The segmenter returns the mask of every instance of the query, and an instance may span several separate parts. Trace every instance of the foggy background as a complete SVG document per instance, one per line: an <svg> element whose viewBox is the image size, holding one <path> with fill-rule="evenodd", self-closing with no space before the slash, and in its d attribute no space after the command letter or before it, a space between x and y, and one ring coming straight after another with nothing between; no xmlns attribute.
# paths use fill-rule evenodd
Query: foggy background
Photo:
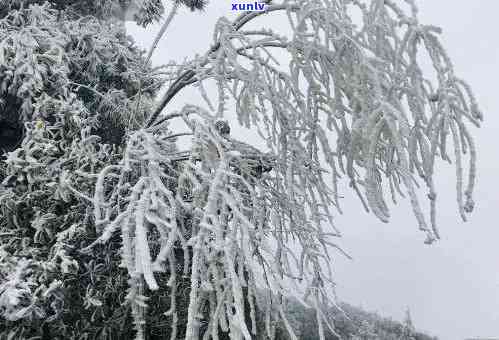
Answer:
<svg viewBox="0 0 499 340"><path fill-rule="evenodd" d="M350 261L338 254L335 265L338 297L342 300L370 311L377 311L383 316L403 320L405 309L409 308L416 328L445 340L472 338L499 338L499 248L497 244L499 237L498 223L499 217L499 89L497 85L499 75L498 0L457 1L453 0L418 0L421 24L434 24L443 28L441 39L454 63L456 74L471 84L485 117L482 129L470 128L478 150L478 180L475 196L476 207L468 222L463 223L458 215L455 190L455 172L453 167L440 162L437 167L436 187L438 194L437 220L442 239L431 246L423 244L424 234L419 231L408 201L402 201L390 210L392 217L389 224L380 223L374 215L366 213L353 193L346 191L342 204L344 214L336 217L336 224L344 235L338 242L354 259ZM230 0L211 0L204 13L192 13L186 8L181 9L161 41L153 57L153 65L164 64L171 60L180 62L206 52L212 43L213 26L220 16L233 17ZM152 25L145 30L129 22L126 27L139 46L148 49L160 26ZM188 90L171 103L175 109L187 103L201 104L197 91ZM279 29L279 24L272 18L273 28Z"/></svg>

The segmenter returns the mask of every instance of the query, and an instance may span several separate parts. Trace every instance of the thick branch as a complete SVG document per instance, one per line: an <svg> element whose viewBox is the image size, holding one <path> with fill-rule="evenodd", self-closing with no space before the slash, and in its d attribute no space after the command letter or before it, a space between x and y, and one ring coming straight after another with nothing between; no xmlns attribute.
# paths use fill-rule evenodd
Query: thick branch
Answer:
<svg viewBox="0 0 499 340"><path fill-rule="evenodd" d="M198 80L194 77L196 73L192 70L187 70L177 79L167 91L155 111L151 116L148 121L146 127L149 128L153 124L160 114L164 108L179 91L186 86L193 83Z"/></svg>

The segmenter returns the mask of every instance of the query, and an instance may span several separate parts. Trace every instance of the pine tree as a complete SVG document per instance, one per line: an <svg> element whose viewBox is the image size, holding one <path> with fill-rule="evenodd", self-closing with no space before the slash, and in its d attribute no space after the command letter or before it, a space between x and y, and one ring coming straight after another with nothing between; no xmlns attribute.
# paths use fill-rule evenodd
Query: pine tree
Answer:
<svg viewBox="0 0 499 340"><path fill-rule="evenodd" d="M418 226L430 244L439 238L436 222L436 194L433 177L438 159L449 161L448 148L452 148L456 169L458 210L463 219L472 211L476 152L468 125L479 125L482 117L469 85L455 75L452 63L438 39L439 27L418 23L416 3L408 0L405 8L392 1L316 0L269 2L265 14L287 13L292 33L288 38L270 29L250 27L263 12L243 13L233 21L223 18L216 24L213 45L205 54L183 63L150 66L150 57L181 6L196 10L204 8L205 1L174 1L153 46L145 56L124 33L120 19L131 17L142 25L162 19L164 8L159 0L41 1L0 1L0 133L5 153L0 165L0 292L1 338L101 339L132 338L239 339L272 338L281 332L287 338L298 338L286 314L287 298L294 297L314 311L319 334L335 330L327 309L336 304L333 293L332 252L340 235L333 222L333 210L340 211L342 178L360 198L360 205L386 223L390 219L385 188L393 200L408 194ZM257 131L267 146L264 151L232 138L223 121L235 117L241 125ZM184 87L195 84L206 105L187 105L177 112L169 112L169 103ZM437 76L434 83L423 74L416 53L425 49ZM426 188L430 213L426 216L417 192L417 176ZM278 49L288 54L289 67L280 66L273 56ZM182 132L169 128L171 120L182 119L190 131ZM362 12L362 25L353 24L351 10ZM211 99L204 88L213 84L219 95ZM180 136L191 136L191 144L176 143ZM159 87L167 86L164 96L154 99ZM470 163L465 170L464 155Z"/></svg>
<svg viewBox="0 0 499 340"><path fill-rule="evenodd" d="M414 333L415 335L415 329L412 320L411 314L409 309L408 307L405 314L405 318L403 324L403 333L401 339L404 340L415 340Z"/></svg>
<svg viewBox="0 0 499 340"><path fill-rule="evenodd" d="M353 336L354 340L376 340L378 339L377 334L376 334L374 325L367 321L368 320L363 320L361 324L356 335Z"/></svg>

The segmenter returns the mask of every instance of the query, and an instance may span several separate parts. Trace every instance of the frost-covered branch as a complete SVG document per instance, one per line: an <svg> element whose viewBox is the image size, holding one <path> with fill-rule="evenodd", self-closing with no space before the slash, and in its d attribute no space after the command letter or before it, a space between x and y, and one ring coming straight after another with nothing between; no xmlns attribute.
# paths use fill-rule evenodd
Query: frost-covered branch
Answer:
<svg viewBox="0 0 499 340"><path fill-rule="evenodd" d="M1 116L23 133L20 140L0 163L2 182L0 189L0 258L11 258L0 263L0 314L7 320L41 319L46 312L59 321L63 308L61 294L71 294L69 287L87 286L77 298L95 321L123 330L128 319L121 306L131 306L137 339L146 338L150 319L167 318L172 339L184 336L187 340L217 339L224 333L232 339L253 339L257 333L272 339L279 323L291 338L297 337L285 310L286 299L291 297L314 309L320 335L335 328L325 311L335 303L332 259L339 248L335 215L341 212L341 198L348 187L359 197L361 204L383 222L390 221L390 202L407 196L428 244L438 239L434 175L439 160L455 162L458 212L464 220L472 210L476 171L476 151L469 125L479 126L482 116L469 85L455 75L453 65L438 38L439 28L419 23L414 0L405 0L405 7L393 1L288 0L270 3L265 13L246 13L231 21L222 17L215 26L212 48L205 54L183 64L172 63L143 73L146 61L113 21L104 21L104 16L75 18L46 4L16 9L0 19L0 94L9 116ZM178 112L168 111L171 100L187 85L196 85L205 106L187 105ZM160 1L133 1L139 8L137 21L142 24L159 19L162 9ZM261 150L230 134L229 122L235 122L258 133L264 146ZM286 14L291 34L259 26L257 17ZM422 72L420 52L427 53L435 78ZM153 97L161 82L169 82L165 95L154 103ZM181 118L190 131L176 131L170 121ZM203 7L204 1L177 1L193 9ZM116 305L117 315L103 306L104 298ZM351 21L353 11L362 13L361 23ZM212 98L205 89L209 83L217 92ZM32 255L30 241L41 246ZM65 279L62 284L52 278L58 273ZM64 26L59 23L59 15L67 15ZM99 14L112 10L102 4ZM189 141L180 144L178 137L189 137ZM421 193L427 193L427 208ZM33 282L43 282L38 291ZM125 286L128 294L119 294ZM104 334L103 328L92 334Z"/></svg>
<svg viewBox="0 0 499 340"><path fill-rule="evenodd" d="M221 18L216 27L213 46L206 55L185 65L150 117L147 126L152 127L161 122L161 113L180 90L190 84L197 84L207 105L216 117L229 117L229 97L235 101L237 118L243 126L257 130L266 143L273 161L272 171L261 178L253 178L250 183L264 198L258 199L266 208L267 219L262 228L269 231L257 246L261 266L273 264L265 270L267 287L277 294L284 294L282 277L303 279L315 297L325 297L322 284L333 279L327 275L331 243L326 236L325 223L333 226L333 237L340 234L334 227L332 206L340 212L340 181L344 176L367 210L373 212L381 221L388 222L390 215L384 192L388 189L393 202L408 195L419 228L425 233L427 244L440 238L436 223L436 192L433 177L437 159L448 161L447 149L452 143L456 165L458 208L463 219L473 209L472 191L475 179L475 149L467 124L478 125L482 117L469 86L455 75L452 64L438 39L439 28L418 23L416 2L408 0L409 12L393 1L345 2L311 0L299 3L292 1L269 5L266 13L246 13L231 22ZM270 15L276 11L285 11L293 35L285 37L269 29L241 29L261 15ZM422 72L418 54L421 49L428 53L437 80L434 84ZM218 91L218 105L214 106L211 98L207 98L202 84L213 80ZM275 48L287 50L290 60L289 67L282 66L273 54ZM425 208L418 193L417 176L426 184L429 209ZM291 261L294 256L288 245L291 239L301 246L301 258ZM355 7L362 13L362 25L355 25L349 17ZM467 181L464 185L463 156L470 154ZM225 192L223 196L226 205L236 193ZM185 161L195 153L177 159ZM263 239L276 247L263 245ZM247 229L255 223L249 218Z"/></svg>

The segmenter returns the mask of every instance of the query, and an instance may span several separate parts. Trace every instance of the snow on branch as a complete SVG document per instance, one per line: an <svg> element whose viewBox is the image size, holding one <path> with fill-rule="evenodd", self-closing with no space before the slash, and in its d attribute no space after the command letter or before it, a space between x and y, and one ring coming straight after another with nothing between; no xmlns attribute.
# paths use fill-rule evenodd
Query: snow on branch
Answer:
<svg viewBox="0 0 499 340"><path fill-rule="evenodd" d="M245 319L247 308L243 299L253 300L259 287L271 292L266 331L272 337L272 319L281 319L292 338L294 333L283 312L282 298L293 295L316 309L321 334L325 325L333 329L323 310L334 301L329 293L333 287L330 251L340 233L334 226L333 209L340 211L340 180L344 178L360 199L365 208L384 222L389 222L390 214L386 196L387 187L393 202L400 196L408 196L418 225L429 244L439 238L436 222L436 191L433 180L437 160L451 161L447 149L452 148L456 171L458 209L463 219L472 211L476 152L468 125L479 126L482 116L469 85L455 75L451 61L438 39L439 28L418 22L416 2L407 0L409 11L393 1L292 0L268 4L267 16L280 11L287 15L293 33L287 37L272 30L250 27L261 13L244 14L232 22L220 18L215 28L213 46L205 55L183 65L143 128L130 134L120 163L103 169L98 178L94 198L96 223L103 228L97 243L107 242L115 230L121 230L124 262L136 291L141 291L142 279L150 290L159 288L153 273L169 269L173 281L177 261L173 253L175 246L182 249L191 280L186 339L217 338L220 331L229 332L231 339L252 339L254 310L249 324ZM268 154L245 145L217 131L217 120L231 116L230 97L235 101L235 114L240 124L257 131L267 144ZM162 116L170 101L183 87L196 83L208 109L186 105L183 111ZM174 141L167 138L167 121L180 116L193 131L192 148L180 158ZM427 52L436 77L434 82L422 72L420 51ZM429 206L429 215L418 195L417 176L425 183ZM218 94L218 106L204 91L203 82L214 81ZM290 60L286 68L276 58L276 49L286 52ZM256 171L251 159L267 160L267 171ZM360 26L351 20L352 10L361 11L362 21ZM206 329L199 327L204 316L208 322ZM188 229L180 220L189 220ZM160 235L151 242L153 233ZM468 167L463 161L468 154Z"/></svg>

